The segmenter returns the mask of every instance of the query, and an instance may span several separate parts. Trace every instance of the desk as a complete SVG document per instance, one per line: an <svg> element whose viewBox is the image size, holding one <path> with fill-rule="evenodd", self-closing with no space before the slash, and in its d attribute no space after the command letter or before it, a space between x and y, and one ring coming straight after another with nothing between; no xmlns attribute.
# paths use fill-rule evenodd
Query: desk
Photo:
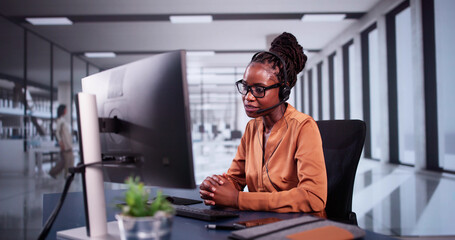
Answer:
<svg viewBox="0 0 455 240"><path fill-rule="evenodd" d="M85 216L83 202L83 197L81 192L72 192L69 193L55 222L51 230L47 239L55 239L57 230L58 231L85 226ZM230 232L229 230L206 230L205 225L209 222L176 216L173 223L171 239L228 239ZM221 220L213 222L217 224L228 224L233 222L257 219L269 217L277 217L283 219L289 219L299 217L304 213L276 213L266 212L238 211L240 217ZM115 221L114 215L118 212L115 208L115 204L121 202L124 190L105 190L106 197L107 217L107 221ZM60 194L55 193L53 194L44 194L43 199L43 223L47 220L53 209L57 204ZM179 189L171 189L163 188L163 193L172 196L176 196L195 199L199 199L199 193L198 189L189 190ZM362 239L394 239L387 236L374 233L370 231L366 231L366 236ZM210 208L201 203L191 206L203 208ZM151 188L151 196L155 196L157 188Z"/></svg>

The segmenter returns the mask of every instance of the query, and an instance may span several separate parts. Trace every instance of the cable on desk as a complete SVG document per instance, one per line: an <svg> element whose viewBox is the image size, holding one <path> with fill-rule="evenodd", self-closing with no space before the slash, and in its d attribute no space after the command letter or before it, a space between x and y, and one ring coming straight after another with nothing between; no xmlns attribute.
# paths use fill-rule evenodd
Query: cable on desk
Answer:
<svg viewBox="0 0 455 240"><path fill-rule="evenodd" d="M45 240L57 216L63 204L69 189L76 173L84 173L86 167L94 166L99 165L120 164L124 164L124 162L118 161L106 161L102 162L97 162L88 164L84 164L80 163L75 167L70 168L68 169L71 174L69 177L67 177L63 191L61 195L58 203L49 217L39 235L38 240Z"/></svg>
<svg viewBox="0 0 455 240"><path fill-rule="evenodd" d="M65 199L70 186L74 177L75 173L73 172L66 180L65 184L64 189L57 205L54 209L47 221L38 238L40 240L44 240L47 236L59 212L62 206Z"/></svg>

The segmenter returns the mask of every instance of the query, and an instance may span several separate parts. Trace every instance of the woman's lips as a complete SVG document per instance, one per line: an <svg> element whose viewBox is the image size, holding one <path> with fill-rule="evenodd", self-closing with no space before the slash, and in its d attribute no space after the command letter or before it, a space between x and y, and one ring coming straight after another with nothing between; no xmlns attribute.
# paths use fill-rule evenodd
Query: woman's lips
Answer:
<svg viewBox="0 0 455 240"><path fill-rule="evenodd" d="M255 112L259 110L259 108L254 106L248 105L244 105L245 111L250 112Z"/></svg>

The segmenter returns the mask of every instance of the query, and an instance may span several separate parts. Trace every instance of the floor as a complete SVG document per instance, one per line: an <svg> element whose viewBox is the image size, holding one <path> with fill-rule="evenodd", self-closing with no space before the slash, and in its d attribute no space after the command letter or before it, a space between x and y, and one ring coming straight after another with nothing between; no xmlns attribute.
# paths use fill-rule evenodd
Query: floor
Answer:
<svg viewBox="0 0 455 240"><path fill-rule="evenodd" d="M387 235L406 237L410 238L421 236L427 240L429 236L438 237L445 237L455 239L455 211L453 207L455 203L455 175L451 174L430 172L426 171L416 172L414 168L400 165L382 164L376 161L362 159L358 168L355 183L353 201L353 210L357 215L359 224L362 228Z"/></svg>
<svg viewBox="0 0 455 240"><path fill-rule="evenodd" d="M417 172L411 167L387 164L361 158L357 172L353 201L353 210L356 212L360 227L379 233L398 237L404 239L455 239L455 210L451 206L455 206L455 175L451 174L430 172ZM62 192L64 181L63 177L52 179L48 175L27 177L15 175L1 175L0 176L0 239L36 239L41 229L42 223L42 195L45 193ZM194 143L196 182L200 182L208 175L224 172L228 168L235 150L232 145L224 146ZM81 183L80 178L76 177L69 191L81 191Z"/></svg>

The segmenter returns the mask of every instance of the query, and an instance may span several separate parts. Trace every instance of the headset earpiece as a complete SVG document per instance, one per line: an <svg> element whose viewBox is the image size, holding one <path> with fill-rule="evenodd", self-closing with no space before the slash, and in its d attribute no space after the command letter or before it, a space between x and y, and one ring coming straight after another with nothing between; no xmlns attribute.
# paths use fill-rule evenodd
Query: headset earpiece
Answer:
<svg viewBox="0 0 455 240"><path fill-rule="evenodd" d="M280 87L280 91L279 96L281 101L287 101L289 98L291 90L291 89L285 82L284 86Z"/></svg>
<svg viewBox="0 0 455 240"><path fill-rule="evenodd" d="M279 92L279 100L283 102L288 100L290 95L291 89L288 84L288 80L286 66L284 59L275 53L267 51L260 51L262 52L258 52L252 56L252 62L258 54L259 55L261 53L266 53L270 54L274 56L280 60L283 67L284 82L282 86L280 87Z"/></svg>

